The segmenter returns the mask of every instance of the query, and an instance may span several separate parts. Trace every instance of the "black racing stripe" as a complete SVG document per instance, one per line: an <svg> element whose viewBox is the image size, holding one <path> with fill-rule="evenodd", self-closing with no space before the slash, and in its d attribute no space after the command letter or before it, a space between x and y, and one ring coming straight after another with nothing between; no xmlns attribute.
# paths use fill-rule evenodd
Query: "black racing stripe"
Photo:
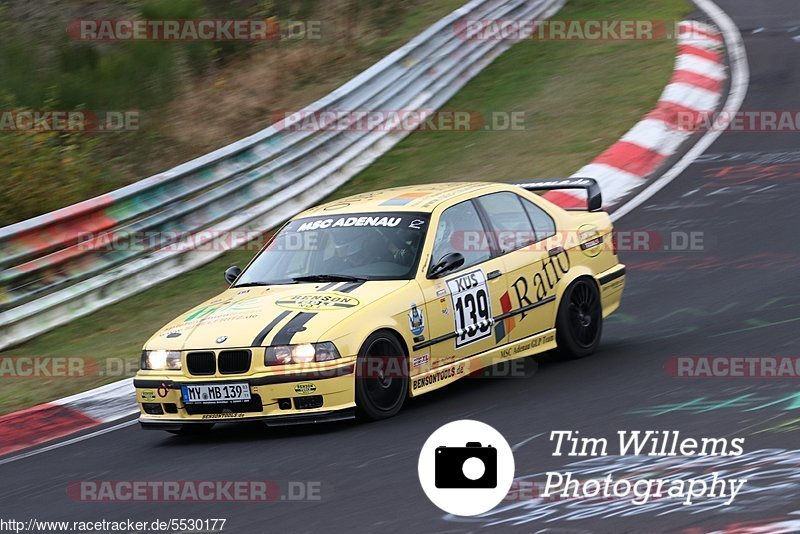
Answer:
<svg viewBox="0 0 800 534"><path fill-rule="evenodd" d="M285 311L280 314L263 329L256 337L253 342L252 346L260 346L271 330L291 313L290 311ZM340 283L341 282L331 282L317 289L319 291L325 291Z"/></svg>
<svg viewBox="0 0 800 534"><path fill-rule="evenodd" d="M291 340L295 333L304 329L304 325L317 314L315 313L299 312L282 327L272 340L271 345L285 345L290 344Z"/></svg>
<svg viewBox="0 0 800 534"><path fill-rule="evenodd" d="M357 282L349 282L345 284L338 289L337 290L338 292L347 293L351 292L360 287L366 282L362 281L359 281Z"/></svg>
<svg viewBox="0 0 800 534"><path fill-rule="evenodd" d="M552 296L543 299L536 302L508 312L499 315L494 317L494 321L497 322L505 319L515 315L521 314L532 309L552 302L556 300L556 296Z"/></svg>
<svg viewBox="0 0 800 534"><path fill-rule="evenodd" d="M257 347L261 345L266 337L273 328L285 318L293 312L289 311L284 311L272 320L255 338L252 343L252 346Z"/></svg>
<svg viewBox="0 0 800 534"><path fill-rule="evenodd" d="M612 281L625 275L626 273L626 268L622 268L612 273L606 275L599 278L600 285L604 285Z"/></svg>
<svg viewBox="0 0 800 534"><path fill-rule="evenodd" d="M416 351L450 339L453 339L459 335L455 332L450 332L450 333L430 339L430 340L417 344L413 346L413 351Z"/></svg>
<svg viewBox="0 0 800 534"><path fill-rule="evenodd" d="M331 282L317 289L317 291L326 291L330 289L334 286L341 282Z"/></svg>

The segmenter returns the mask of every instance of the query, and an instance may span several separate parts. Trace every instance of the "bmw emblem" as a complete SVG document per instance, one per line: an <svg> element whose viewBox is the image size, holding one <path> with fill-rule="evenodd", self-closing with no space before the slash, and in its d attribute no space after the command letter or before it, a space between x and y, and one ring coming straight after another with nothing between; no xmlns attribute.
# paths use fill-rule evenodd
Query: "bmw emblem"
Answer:
<svg viewBox="0 0 800 534"><path fill-rule="evenodd" d="M223 343L229 338L226 336L221 336L216 339L216 343Z"/></svg>

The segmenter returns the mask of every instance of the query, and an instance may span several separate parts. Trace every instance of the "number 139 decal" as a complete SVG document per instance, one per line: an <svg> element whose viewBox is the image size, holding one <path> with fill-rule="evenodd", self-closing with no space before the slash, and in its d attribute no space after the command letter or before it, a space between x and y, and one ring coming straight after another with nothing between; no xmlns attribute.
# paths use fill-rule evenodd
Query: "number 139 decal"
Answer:
<svg viewBox="0 0 800 534"><path fill-rule="evenodd" d="M492 327L491 301L488 290L485 276L482 270L476 269L446 281L453 303L456 337L456 348L461 347L485 338L491 335Z"/></svg>

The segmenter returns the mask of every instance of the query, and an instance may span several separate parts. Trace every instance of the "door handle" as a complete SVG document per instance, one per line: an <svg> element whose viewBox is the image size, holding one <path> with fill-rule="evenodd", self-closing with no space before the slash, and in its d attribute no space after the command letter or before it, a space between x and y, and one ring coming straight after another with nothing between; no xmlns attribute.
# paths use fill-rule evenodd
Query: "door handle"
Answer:
<svg viewBox="0 0 800 534"><path fill-rule="evenodd" d="M560 246L558 246L548 251L548 255L551 257L556 256L564 252L564 248Z"/></svg>
<svg viewBox="0 0 800 534"><path fill-rule="evenodd" d="M491 272L487 274L487 279L490 280L500 277L502 274L500 270L499 269Z"/></svg>

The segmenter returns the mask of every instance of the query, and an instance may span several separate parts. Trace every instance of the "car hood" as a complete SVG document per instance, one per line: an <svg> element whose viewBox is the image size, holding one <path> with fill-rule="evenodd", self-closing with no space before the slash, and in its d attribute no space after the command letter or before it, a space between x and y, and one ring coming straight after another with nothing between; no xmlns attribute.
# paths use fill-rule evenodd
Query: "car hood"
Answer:
<svg viewBox="0 0 800 534"><path fill-rule="evenodd" d="M144 346L149 350L187 350L233 348L324 341L318 338L335 325L409 283L404 281L345 282L279 285L247 288L232 288L181 315L159 330Z"/></svg>

